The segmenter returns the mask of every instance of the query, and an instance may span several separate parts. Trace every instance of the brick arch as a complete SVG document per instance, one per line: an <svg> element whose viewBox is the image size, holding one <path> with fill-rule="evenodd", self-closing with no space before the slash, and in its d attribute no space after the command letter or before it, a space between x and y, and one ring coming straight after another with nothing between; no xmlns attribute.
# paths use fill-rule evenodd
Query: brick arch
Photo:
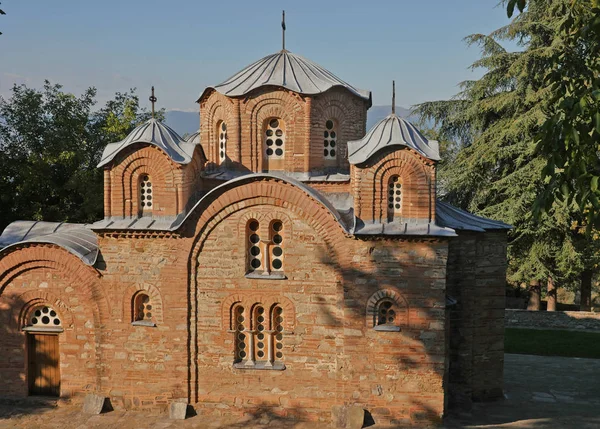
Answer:
<svg viewBox="0 0 600 429"><path fill-rule="evenodd" d="M284 163L286 170L293 170L293 153L299 151L293 147L299 144L304 152L304 142L300 141L301 132L306 125L305 109L300 100L290 92L285 90L265 92L248 102L245 109L245 116L249 119L250 135L250 163L252 171L262 171L264 162L262 150L263 140L263 129L266 120L273 117L281 118L285 124L286 138L285 142Z"/></svg>
<svg viewBox="0 0 600 429"><path fill-rule="evenodd" d="M330 210L320 202L300 188L281 179L266 177L253 177L250 182L242 181L212 198L206 198L200 206L196 207L187 220L189 231L194 237L188 259L188 297L190 305L189 312L190 316L188 332L189 344L197 344L198 332L197 334L198 282L197 276L198 268L198 257L208 237L219 224L233 213L261 205L279 206L282 210L290 210L306 221L323 239L328 249L343 250L344 230ZM198 357L198 350L195 346L188 359L190 377L188 381L188 399L198 401L198 371L197 367ZM338 253L333 251L333 265L339 268ZM222 326L228 326L228 312L222 312L227 315ZM234 300L229 301L225 300L223 306L232 305ZM281 296L281 303L290 302ZM338 270L339 282L343 280ZM289 320L284 316L284 324ZM287 311L294 306L287 307Z"/></svg>
<svg viewBox="0 0 600 429"><path fill-rule="evenodd" d="M215 91L208 99L205 106L205 127L206 127L204 135L207 141L202 143L207 152L208 161L212 164L217 164L218 156L218 133L216 130L217 123L222 120L227 124L228 130L228 155L232 149L229 144L236 131L232 128L237 122L234 114L232 100Z"/></svg>
<svg viewBox="0 0 600 429"><path fill-rule="evenodd" d="M397 308L401 312L398 316L397 321L395 324L399 326L409 326L409 304L406 298L401 294L395 290L390 288L384 288L386 289L381 289L376 292L367 300L366 311L366 326L371 328L377 323L375 323L378 311L378 306L381 301L388 299L394 302Z"/></svg>
<svg viewBox="0 0 600 429"><path fill-rule="evenodd" d="M435 167L433 162L426 160L414 151L407 148L383 151L362 167L356 167L355 173L357 184L355 191L355 201L360 202L357 208L358 216L366 220L373 220L381 223L387 219L387 183L392 175L398 175L403 183L403 202L402 217L406 219L423 219L433 221L435 210Z"/></svg>
<svg viewBox="0 0 600 429"><path fill-rule="evenodd" d="M312 124L312 136L311 143L315 145L310 151L319 154L322 159L323 141L323 133L325 130L325 122L330 119L335 122L337 131L337 142L336 149L337 153L336 166L347 166L347 141L357 137L352 130L351 123L355 121L357 116L354 108L347 103L344 103L342 99L329 99L328 103L324 105L318 105L315 103L314 113L311 118ZM315 163L318 165L322 163Z"/></svg>
<svg viewBox="0 0 600 429"><path fill-rule="evenodd" d="M182 176L181 169L174 166L172 162L163 151L153 146L146 146L124 158L112 171L114 187L120 186L120 192L122 208L120 211L122 216L137 216L139 204L138 197L138 181L141 174L149 174L153 182L153 197L156 204L152 210L157 210L161 207L172 207L174 214L179 213L181 202L178 198L178 193L170 190L177 187L177 182L181 184L182 180L176 180L176 176ZM113 201L114 206L119 207L119 201ZM118 212L112 209L113 213Z"/></svg>
<svg viewBox="0 0 600 429"><path fill-rule="evenodd" d="M246 212L240 219L237 226L237 230L238 236L243 237L246 233L246 227L249 221L253 219L259 222L260 228L260 235L266 237L268 234L268 229L273 220L279 219L284 223L285 233L288 237L291 237L293 233L293 220L283 211L274 211L267 213L262 213L258 211L251 210Z"/></svg>
<svg viewBox="0 0 600 429"><path fill-rule="evenodd" d="M277 305L282 306L284 317L283 329L288 332L292 332L295 326L295 308L290 299L279 294L270 294L266 292L258 293L240 293L232 294L223 300L221 308L222 329L228 327L229 330L234 330L233 320L231 319L233 309L239 305L244 307L245 320L248 321L248 327L250 327L252 322L252 314L256 305L261 305L265 310L265 325L270 326L272 309Z"/></svg>
<svg viewBox="0 0 600 429"><path fill-rule="evenodd" d="M34 244L17 247L0 259L0 296L1 298L8 284L20 275L31 270L48 269L55 271L66 279L71 279L84 296L88 297L95 321L96 326L104 325L109 319L110 315L109 302L99 281L100 275L95 269L84 264L78 258L62 248L54 245L44 244Z"/></svg>
<svg viewBox="0 0 600 429"><path fill-rule="evenodd" d="M10 329L16 331L27 325L27 321L32 310L40 305L47 305L55 310L59 314L64 330L70 330L74 329L74 319L70 308L65 303L65 302L55 295L47 291L41 290L30 290L16 297L15 301L24 304L19 308L12 307L10 310L13 314L9 317Z"/></svg>
<svg viewBox="0 0 600 429"><path fill-rule="evenodd" d="M133 301L138 292L147 292L152 303L152 318L156 323L160 324L164 322L164 303L159 289L153 285L144 283L146 284L138 284L130 286L123 292L121 320L124 322L128 320L133 322Z"/></svg>

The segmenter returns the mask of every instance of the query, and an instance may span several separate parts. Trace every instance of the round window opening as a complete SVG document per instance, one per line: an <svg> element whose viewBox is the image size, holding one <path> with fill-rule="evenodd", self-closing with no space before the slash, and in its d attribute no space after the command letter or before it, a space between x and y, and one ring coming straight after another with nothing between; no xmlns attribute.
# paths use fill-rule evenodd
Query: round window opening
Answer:
<svg viewBox="0 0 600 429"><path fill-rule="evenodd" d="M48 306L42 306L44 307L39 307L35 310L33 312L29 319L29 325L35 327L61 327L62 323L58 315L55 310Z"/></svg>

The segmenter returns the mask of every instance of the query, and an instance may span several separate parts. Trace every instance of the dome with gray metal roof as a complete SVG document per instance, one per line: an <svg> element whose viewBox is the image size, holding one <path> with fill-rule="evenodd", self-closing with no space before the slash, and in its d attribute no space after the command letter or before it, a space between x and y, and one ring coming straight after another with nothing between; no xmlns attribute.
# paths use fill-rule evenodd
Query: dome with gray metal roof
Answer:
<svg viewBox="0 0 600 429"><path fill-rule="evenodd" d="M301 94L310 95L320 94L334 87L343 87L371 104L371 95L370 91L358 89L339 78L321 66L301 56L284 49L276 53L265 57L246 67L225 81L211 88L227 96L242 96L255 89L267 86L273 86L282 87Z"/></svg>
<svg viewBox="0 0 600 429"><path fill-rule="evenodd" d="M152 118L134 129L125 139L119 142L108 144L105 148L100 162L97 167L104 166L114 159L118 153L130 146L138 143L149 144L157 147L164 151L169 157L173 161L180 164L186 164L191 162L194 150L196 146L195 144L184 140L172 129L154 118Z"/></svg>
<svg viewBox="0 0 600 429"><path fill-rule="evenodd" d="M437 141L433 140L429 140L420 133L415 126L408 121L393 113L388 116L376 124L362 139L348 142L348 159L351 164L359 164L367 160L376 153L385 148L396 146L403 146L411 148L426 158L436 161L440 161L439 149L439 145Z"/></svg>

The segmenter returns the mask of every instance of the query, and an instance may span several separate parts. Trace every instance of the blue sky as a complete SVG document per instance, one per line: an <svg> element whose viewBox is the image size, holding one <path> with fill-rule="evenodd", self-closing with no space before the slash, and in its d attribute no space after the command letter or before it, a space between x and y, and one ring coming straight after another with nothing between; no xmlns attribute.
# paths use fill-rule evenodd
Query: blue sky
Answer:
<svg viewBox="0 0 600 429"><path fill-rule="evenodd" d="M332 1L298 0L292 1L106 0L2 0L2 7L8 15L0 17L0 95L7 96L14 82L40 88L45 78L64 85L65 89L78 94L91 85L97 87L99 101L104 102L116 92L135 87L145 106L151 84L156 86L159 107L184 110L197 110L196 99L205 87L220 82L252 62L281 49L281 10L286 9L286 48L320 64L356 87L372 90L374 105L390 105L391 80L396 79L397 105L407 107L423 101L447 98L457 93L457 82L478 77L481 73L468 71L469 64L479 57L479 50L475 47L467 48L462 39L470 33L487 33L508 23L505 10L497 5L499 0L458 0Z"/></svg>

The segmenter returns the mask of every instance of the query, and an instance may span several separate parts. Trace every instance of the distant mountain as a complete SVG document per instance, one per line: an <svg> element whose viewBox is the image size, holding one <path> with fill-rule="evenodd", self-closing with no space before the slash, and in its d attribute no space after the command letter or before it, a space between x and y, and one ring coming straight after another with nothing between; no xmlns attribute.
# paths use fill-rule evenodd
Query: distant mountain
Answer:
<svg viewBox="0 0 600 429"><path fill-rule="evenodd" d="M197 131L199 127L199 112L193 112L174 110L166 111L166 124L175 130L179 134L182 136L185 134L191 134ZM387 116L391 113L391 106L373 106L368 110L367 123L367 130L371 129L376 123ZM410 114L410 110L402 107L396 107L396 114L401 117L405 118L416 124L418 117Z"/></svg>
<svg viewBox="0 0 600 429"><path fill-rule="evenodd" d="M184 134L191 134L197 131L200 123L199 112L194 112L174 110L170 110L165 112L165 121L167 125L175 130L179 135L184 136Z"/></svg>

